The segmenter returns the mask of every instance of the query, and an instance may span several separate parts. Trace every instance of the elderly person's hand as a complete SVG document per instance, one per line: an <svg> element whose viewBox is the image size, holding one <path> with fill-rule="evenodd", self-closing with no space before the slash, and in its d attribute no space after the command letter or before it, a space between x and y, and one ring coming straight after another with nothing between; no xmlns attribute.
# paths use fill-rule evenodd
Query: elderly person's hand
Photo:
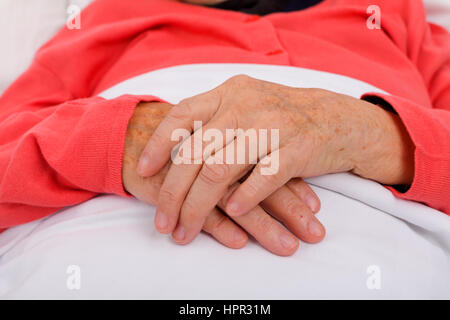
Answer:
<svg viewBox="0 0 450 320"><path fill-rule="evenodd" d="M276 254L285 256L293 254L298 246L298 237L307 242L318 242L324 237L325 231L313 214L319 210L320 203L318 198L305 182L300 179L293 179L262 202L261 207L256 207L247 215L230 219L217 208L212 208L208 213L202 227L204 231L210 234L221 243L232 248L239 248L245 245L248 239L245 230L270 251ZM162 183L169 167L168 163L154 176L147 178L142 178L137 174L136 169L139 157L153 132L172 107L163 103L142 103L137 106L128 126L123 157L123 178L124 188L138 199L151 204L156 204ZM237 186L237 184L229 189L218 205L223 208L228 197ZM292 233L276 221L273 217L280 220ZM310 229L310 221L316 222L315 229ZM270 212L273 216L268 215L264 210ZM163 232L168 229L158 228Z"/></svg>
<svg viewBox="0 0 450 320"><path fill-rule="evenodd" d="M241 216L254 208L262 201L294 177L309 177L332 173L348 171L385 184L410 184L413 177L413 145L404 127L396 115L368 102L320 89L305 89L288 87L240 75L232 78L214 90L185 100L171 110L152 136L141 157L138 169L140 176L151 176L160 170L170 158L171 151L178 141L171 141L171 135L177 128L184 128L192 132L195 119L202 121L203 127L185 141L180 150L185 150L189 144L198 145L198 135L211 129L217 129L225 135L226 129L279 129L279 141L272 141L267 148L259 146L259 162L249 175L229 198L225 207L226 213L233 217ZM199 232L208 214L224 196L230 186L240 179L254 167L251 161L247 163L222 164L213 156L233 153L235 147L234 137L216 140L213 148L206 148L203 154L203 163L194 157L194 164L174 164L170 167L162 187L158 202L157 218L169 222L169 229L176 228L172 235L178 243L191 242ZM279 170L274 174L263 174L268 164L279 166ZM246 155L250 154L249 147L245 146Z"/></svg>

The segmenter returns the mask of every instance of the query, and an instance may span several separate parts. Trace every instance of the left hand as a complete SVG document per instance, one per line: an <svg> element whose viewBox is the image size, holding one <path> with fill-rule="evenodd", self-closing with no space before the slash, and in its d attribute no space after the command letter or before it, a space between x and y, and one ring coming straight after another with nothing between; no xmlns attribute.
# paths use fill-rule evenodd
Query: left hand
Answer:
<svg viewBox="0 0 450 320"><path fill-rule="evenodd" d="M258 140L259 152L258 162L255 166L248 161L244 164L227 164L214 163L215 155L225 156L230 150L235 148L234 137L214 140L214 147L202 153L204 161L192 164L171 165L161 190L171 190L171 195L176 195L175 199L164 199L162 191L158 200L158 210L178 220L178 226L174 233L175 240L185 243L192 241L201 230L203 224L210 211L215 207L231 185L250 172L248 176L228 199L225 210L230 216L238 216L248 212L295 176L305 178L324 174L348 171L385 184L407 184L413 180L413 146L408 134L397 116L373 104L341 94L319 89L292 88L251 78L247 76L235 76L215 89L203 94L185 100L171 110L150 139L140 159L138 171L141 176L150 176L158 172L169 160L172 149L179 141L171 141L173 131L181 128L193 132L194 121L203 121L202 131L197 131L186 140L181 148L184 152L189 145L199 140L203 143L201 134L210 129L218 129L226 138L226 129L279 129L279 143L272 143L264 150ZM263 175L267 160L278 168L275 174ZM176 239L177 231L182 226L184 239ZM252 156L251 150L245 145L246 159Z"/></svg>
<svg viewBox="0 0 450 320"><path fill-rule="evenodd" d="M203 226L203 230L225 246L237 249L246 245L249 234L266 249L275 254L282 256L287 256L295 253L299 245L297 237L306 242L313 243L321 241L325 235L325 229L314 215L320 208L320 201L311 188L301 179L293 179L270 196L244 216L230 218L221 210L225 205L229 196L234 191L238 184L232 186L216 208L210 211ZM141 201L155 205L160 197L160 189L169 168L169 163L153 176L144 178L138 175L136 169L139 157L144 149L150 137L172 107L168 104L157 102L141 102L136 107L127 127L122 162L122 176L123 186L126 191ZM160 233L169 233L171 223L176 224L178 219L161 224L160 214L156 213L155 218L155 225ZM167 197L167 193L163 197Z"/></svg>

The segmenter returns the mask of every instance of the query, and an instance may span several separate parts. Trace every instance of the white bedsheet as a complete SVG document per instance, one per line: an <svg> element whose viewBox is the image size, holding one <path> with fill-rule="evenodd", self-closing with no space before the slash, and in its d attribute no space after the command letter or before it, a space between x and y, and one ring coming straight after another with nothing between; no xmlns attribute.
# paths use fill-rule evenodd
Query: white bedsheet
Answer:
<svg viewBox="0 0 450 320"><path fill-rule="evenodd" d="M354 298L358 299L427 298L450 299L450 216L417 203L396 199L389 191L378 184L349 174L335 174L308 180L322 200L322 208L318 216L327 228L327 238L317 245L302 244L295 256L284 258L268 253L253 241L241 250L233 250L223 247L204 233L192 244L182 247L173 243L168 236L159 235L153 227L154 208L131 199L124 199L114 196L102 196L44 219L8 230L0 235L0 297L5 299L20 298L104 298L245 299ZM243 73L258 78L294 86L320 87L358 97L363 92L380 90L360 81L337 75L300 68L241 64L208 64L173 67L149 73L124 82L104 92L103 97L110 98L126 93L134 94L151 93L174 103L185 97L211 89L233 75ZM80 275L79 289L71 287L75 275Z"/></svg>

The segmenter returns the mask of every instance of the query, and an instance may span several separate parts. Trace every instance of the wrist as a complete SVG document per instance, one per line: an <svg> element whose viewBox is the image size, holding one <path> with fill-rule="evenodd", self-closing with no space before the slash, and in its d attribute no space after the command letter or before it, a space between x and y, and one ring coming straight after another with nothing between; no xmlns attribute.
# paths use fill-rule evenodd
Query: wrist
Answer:
<svg viewBox="0 0 450 320"><path fill-rule="evenodd" d="M147 142L152 135L154 131L165 116L170 108L169 104L157 102L142 102L137 105L131 118L128 124L125 143L125 149L124 156L131 158L136 163Z"/></svg>
<svg viewBox="0 0 450 320"><path fill-rule="evenodd" d="M128 124L125 140L123 156L122 170L122 174L124 189L128 192L134 194L131 189L131 184L137 175L136 170L139 158L148 141L159 124L171 108L170 104L158 102L142 102L137 105L131 118Z"/></svg>
<svg viewBox="0 0 450 320"><path fill-rule="evenodd" d="M360 176L388 185L395 185L402 184L411 185L414 177L414 145L406 129L401 120L397 115L382 108L382 107L371 104L371 111L368 115L368 119L365 142L360 148L361 151L358 157L352 172Z"/></svg>

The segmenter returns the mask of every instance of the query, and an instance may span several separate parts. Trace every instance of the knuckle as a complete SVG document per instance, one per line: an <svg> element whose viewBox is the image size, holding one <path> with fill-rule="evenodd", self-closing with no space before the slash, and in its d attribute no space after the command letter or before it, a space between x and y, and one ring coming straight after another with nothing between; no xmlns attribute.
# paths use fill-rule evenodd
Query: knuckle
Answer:
<svg viewBox="0 0 450 320"><path fill-rule="evenodd" d="M190 201L188 200L184 202L184 203L181 210L181 214L184 220L190 222L196 221L198 217L198 211L197 206L193 203Z"/></svg>
<svg viewBox="0 0 450 320"><path fill-rule="evenodd" d="M205 164L201 171L199 175L201 179L205 182L209 184L217 184L225 182L227 178L229 175L229 166L225 165L215 164Z"/></svg>
<svg viewBox="0 0 450 320"><path fill-rule="evenodd" d="M252 181L249 181L243 184L243 189L245 193L245 195L252 198L258 194L259 189L256 182Z"/></svg>
<svg viewBox="0 0 450 320"><path fill-rule="evenodd" d="M219 215L215 220L212 226L212 232L218 232L225 224L227 220L227 218L223 215Z"/></svg>
<svg viewBox="0 0 450 320"><path fill-rule="evenodd" d="M195 151L195 144L194 146L195 140L193 143L191 138L187 138L184 142L182 142L177 151L177 156L178 156L182 159L183 159L185 164L198 164L197 162L197 161L201 162L199 164L201 164L202 158L202 154L197 154Z"/></svg>
<svg viewBox="0 0 450 320"><path fill-rule="evenodd" d="M162 203L171 203L176 202L179 198L172 191L165 189L161 188L159 195L159 201Z"/></svg>
<svg viewBox="0 0 450 320"><path fill-rule="evenodd" d="M178 105L172 108L168 114L168 117L177 120L187 120L191 119L192 109L190 100L186 99L182 101L178 104Z"/></svg>
<svg viewBox="0 0 450 320"><path fill-rule="evenodd" d="M262 235L263 234L267 234L271 232L273 228L273 224L271 219L268 214L264 213L257 217L257 219L256 223Z"/></svg>
<svg viewBox="0 0 450 320"><path fill-rule="evenodd" d="M301 210L302 207L297 199L290 199L285 202L284 203L285 207L285 211L287 214L287 216L292 217L296 216Z"/></svg>
<svg viewBox="0 0 450 320"><path fill-rule="evenodd" d="M300 179L293 180L289 181L287 185L289 189L293 191L296 195L298 195L303 199L304 199L309 195L315 195L314 191L311 188L306 182L301 179Z"/></svg>
<svg viewBox="0 0 450 320"><path fill-rule="evenodd" d="M243 74L239 74L234 76L229 79L229 82L233 84L238 84L247 83L251 78L247 75Z"/></svg>

